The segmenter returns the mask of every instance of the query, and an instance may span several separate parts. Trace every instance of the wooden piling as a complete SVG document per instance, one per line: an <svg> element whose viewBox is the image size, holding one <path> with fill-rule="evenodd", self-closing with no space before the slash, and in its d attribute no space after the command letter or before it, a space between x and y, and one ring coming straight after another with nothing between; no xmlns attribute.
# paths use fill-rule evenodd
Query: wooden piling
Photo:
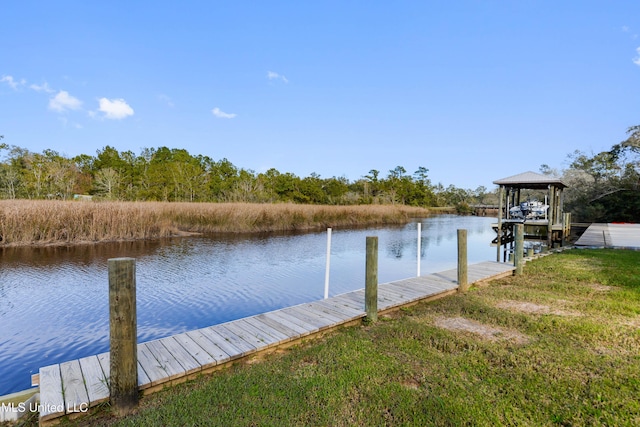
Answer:
<svg viewBox="0 0 640 427"><path fill-rule="evenodd" d="M378 236L366 236L366 271L365 294L365 304L366 320L370 322L376 322L378 318L378 311L377 307L378 299Z"/></svg>
<svg viewBox="0 0 640 427"><path fill-rule="evenodd" d="M561 240L561 245L562 247L566 246L568 240L570 236L571 226L571 214L572 213L568 212L567 213L563 213L562 218L562 224L563 228Z"/></svg>
<svg viewBox="0 0 640 427"><path fill-rule="evenodd" d="M557 207L556 200L557 189L555 187L551 187L549 190L550 195L549 200L549 206L548 210L549 214L548 216L547 235L547 245L549 249L552 249L554 244L553 233L553 227L554 223L559 221L556 211Z"/></svg>
<svg viewBox="0 0 640 427"><path fill-rule="evenodd" d="M110 332L110 365L109 386L111 405L117 415L125 415L131 412L137 406L138 400L137 367L137 330L136 307L136 283L135 258L115 258L108 260L109 286Z"/></svg>
<svg viewBox="0 0 640 427"><path fill-rule="evenodd" d="M516 234L515 237L514 260L514 264L516 268L515 273L517 275L521 275L523 271L524 245L524 224L516 224L515 227Z"/></svg>
<svg viewBox="0 0 640 427"><path fill-rule="evenodd" d="M500 262L501 257L500 255L502 244L502 228L503 204L504 190L503 186L500 186L498 195L499 201L498 215L497 224L497 247L496 262ZM506 261L506 254L503 260ZM506 213L508 214L508 209L506 209Z"/></svg>
<svg viewBox="0 0 640 427"><path fill-rule="evenodd" d="M467 229L457 229L458 245L458 266L457 270L458 286L458 292L467 292L468 288L469 288L468 281L467 254Z"/></svg>

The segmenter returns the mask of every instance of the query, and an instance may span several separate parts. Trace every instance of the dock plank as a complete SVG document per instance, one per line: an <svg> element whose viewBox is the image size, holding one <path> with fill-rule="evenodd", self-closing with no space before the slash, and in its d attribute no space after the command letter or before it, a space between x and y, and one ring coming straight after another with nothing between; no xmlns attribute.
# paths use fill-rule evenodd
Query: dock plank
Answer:
<svg viewBox="0 0 640 427"><path fill-rule="evenodd" d="M307 311L301 306L295 306L281 310L285 313L294 317L298 318L307 323L312 325L318 329L316 330L321 330L326 328L335 323L335 321L316 313L312 313L311 311Z"/></svg>
<svg viewBox="0 0 640 427"><path fill-rule="evenodd" d="M228 354L230 360L236 359L244 356L250 353L251 349L247 354L247 350L234 344L225 334L232 334L222 328L218 325L202 329L202 334L206 336L209 340ZM246 343L241 345L247 345Z"/></svg>
<svg viewBox="0 0 640 427"><path fill-rule="evenodd" d="M217 363L222 363L230 359L230 355L212 341L205 335L201 329L198 330L186 332L187 335L217 361Z"/></svg>
<svg viewBox="0 0 640 427"><path fill-rule="evenodd" d="M378 294L378 308L381 309L384 307L395 306L405 300L401 298L397 295L391 292L379 291Z"/></svg>
<svg viewBox="0 0 640 427"><path fill-rule="evenodd" d="M144 344L158 362L158 368L166 373L162 381L169 381L180 377L186 375L187 371L162 343L162 340L154 340L156 341L151 341Z"/></svg>
<svg viewBox="0 0 640 427"><path fill-rule="evenodd" d="M149 380L149 385L154 386L166 381L168 375L151 351L146 343L142 343L137 345L137 355L139 364L139 368L142 368Z"/></svg>
<svg viewBox="0 0 640 427"><path fill-rule="evenodd" d="M278 310L273 312L266 313L256 316L260 319L266 323L272 324L273 326L280 325L279 327L284 331L290 331L291 336L295 335L301 337L309 334L313 331L285 317Z"/></svg>
<svg viewBox="0 0 640 427"><path fill-rule="evenodd" d="M344 305L360 312L365 312L364 299L364 293L361 299L353 299L348 297L344 294L340 294L329 299L335 303Z"/></svg>
<svg viewBox="0 0 640 427"><path fill-rule="evenodd" d="M436 295L440 293L447 292L458 288L457 282L456 284L427 280L423 280L419 282L415 281L408 282L405 285L407 288L421 291L426 295Z"/></svg>
<svg viewBox="0 0 640 427"><path fill-rule="evenodd" d="M378 297L388 298L394 302L411 301L416 297L424 294L417 294L413 292L407 290L407 291L402 290L388 284L383 285L378 288Z"/></svg>
<svg viewBox="0 0 640 427"><path fill-rule="evenodd" d="M188 353L191 356L195 359L202 369L205 369L217 365L217 359L210 354L197 343L186 333L182 333L171 337L176 340Z"/></svg>
<svg viewBox="0 0 640 427"><path fill-rule="evenodd" d="M438 295L442 293L449 292L458 288L458 285L452 286L442 286L431 284L424 284L420 285L410 284L406 284L407 289L420 290L422 291L423 299L429 297Z"/></svg>
<svg viewBox="0 0 640 427"><path fill-rule="evenodd" d="M63 388L66 413L79 412L81 407L89 404L89 399L82 372L80 365L79 360L73 360L60 364L61 379Z"/></svg>
<svg viewBox="0 0 640 427"><path fill-rule="evenodd" d="M252 324L245 319L240 319L231 325L239 331L243 331L239 335L244 339L256 346L257 349L274 345L279 343L280 339L275 337L272 335L265 332Z"/></svg>
<svg viewBox="0 0 640 427"><path fill-rule="evenodd" d="M99 354L96 356L100 364L102 370L108 382L108 381L110 374L110 352L106 352Z"/></svg>
<svg viewBox="0 0 640 427"><path fill-rule="evenodd" d="M314 306L309 306L306 304L297 306L286 309L288 313L289 312L293 315L300 317L307 321L315 324L321 329L325 327L329 326L341 320L330 315L324 312L318 308Z"/></svg>
<svg viewBox="0 0 640 427"><path fill-rule="evenodd" d="M326 318L336 323L342 322L346 321L351 320L351 316L339 312L335 310L325 306L317 302L309 303L303 305L304 309L317 314Z"/></svg>
<svg viewBox="0 0 640 427"><path fill-rule="evenodd" d="M405 286L392 282L380 286L378 291L386 292L390 292L394 293L402 298L400 299L405 299L409 301L416 299L420 299L429 294L430 293L423 290L416 290L409 286Z"/></svg>
<svg viewBox="0 0 640 427"><path fill-rule="evenodd" d="M324 300L315 303L316 305L324 307L335 312L343 313L348 316L352 318L362 317L365 311L356 309L348 305L339 302L332 298Z"/></svg>
<svg viewBox="0 0 640 427"><path fill-rule="evenodd" d="M89 401L93 405L108 400L110 395L109 388L109 384L100 364L100 362L97 355L96 355L78 359L87 390Z"/></svg>
<svg viewBox="0 0 640 427"><path fill-rule="evenodd" d="M497 274L501 274L507 272L512 271L516 268L511 264L492 262L483 262L485 263L476 264L468 271L483 277L491 277Z"/></svg>
<svg viewBox="0 0 640 427"><path fill-rule="evenodd" d="M140 362L140 360L138 360L138 367L137 371L138 375L138 386L141 388L147 388L151 386L152 382L147 373Z"/></svg>
<svg viewBox="0 0 640 427"><path fill-rule="evenodd" d="M435 291L444 291L453 289L457 288L457 283L452 282L447 280L443 280L436 278L432 276L423 276L419 277L407 279L396 282L397 283L401 283L410 287L414 289L421 290L428 293Z"/></svg>
<svg viewBox="0 0 640 427"><path fill-rule="evenodd" d="M256 352L258 347L252 343L252 340L248 333L234 325L235 322L229 322L210 328L225 339L224 340L229 342L238 349L238 352L243 355L248 355Z"/></svg>
<svg viewBox="0 0 640 427"><path fill-rule="evenodd" d="M226 330L228 334L224 336L232 341L233 344L239 346L249 353L253 353L266 344L262 342L258 338L254 336L252 332L248 331L238 323L240 319L235 321L223 324L218 332L223 334Z"/></svg>
<svg viewBox="0 0 640 427"><path fill-rule="evenodd" d="M457 283L457 276L455 281L445 278L439 277L435 275L430 275L421 277L421 283L424 283L424 286L430 287L428 286L434 287L438 289L447 289L449 290L457 288L458 284Z"/></svg>
<svg viewBox="0 0 640 427"><path fill-rule="evenodd" d="M454 284L457 284L457 271L458 270L455 269L451 270L447 270L442 272L436 273L435 272L432 276L437 279Z"/></svg>
<svg viewBox="0 0 640 427"><path fill-rule="evenodd" d="M58 417L65 414L65 403L62 388L62 381L59 363L54 365L47 366L39 369L40 379L40 398L41 402L40 411L40 420L46 420Z"/></svg>
<svg viewBox="0 0 640 427"><path fill-rule="evenodd" d="M188 351L181 344L174 336L170 336L159 341L165 347L167 352L183 367L185 376L202 370L202 364ZM204 352L201 349L196 351Z"/></svg>
<svg viewBox="0 0 640 427"><path fill-rule="evenodd" d="M361 288L361 290L350 292L345 293L335 296L345 300L350 300L364 311L365 292Z"/></svg>
<svg viewBox="0 0 640 427"><path fill-rule="evenodd" d="M277 314L277 317L282 318L309 331L309 334L316 332L321 328L312 323L304 320L291 314L288 309L282 309L272 313Z"/></svg>
<svg viewBox="0 0 640 427"><path fill-rule="evenodd" d="M399 306L412 301L391 293L383 291L379 291L378 296L378 310Z"/></svg>
<svg viewBox="0 0 640 427"><path fill-rule="evenodd" d="M261 317L254 316L243 319L248 323L254 326L263 332L270 335L279 341L279 343L289 341L299 336L299 334L295 331L285 326L266 317Z"/></svg>
<svg viewBox="0 0 640 427"><path fill-rule="evenodd" d="M592 223L587 229L578 239L575 244L578 246L604 247L608 244L611 244L612 241L608 225L604 223Z"/></svg>

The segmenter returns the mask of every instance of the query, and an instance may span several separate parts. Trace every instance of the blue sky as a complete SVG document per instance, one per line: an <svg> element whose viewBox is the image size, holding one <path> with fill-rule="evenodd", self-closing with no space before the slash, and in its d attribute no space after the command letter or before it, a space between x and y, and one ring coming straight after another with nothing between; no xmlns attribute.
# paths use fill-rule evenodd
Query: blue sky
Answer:
<svg viewBox="0 0 640 427"><path fill-rule="evenodd" d="M494 180L530 170L537 171L542 163L560 169L566 166L567 155L577 149L595 154L625 139L627 127L640 124L640 1L476 0L444 1L137 1L23 1L0 4L0 132L6 143L38 152L50 148L66 155L92 154L107 145L139 154L143 147L181 148L219 160L225 157L237 166L262 172L272 167L303 177L315 172L322 177L343 176L354 181L376 168L384 176L399 164L412 174L420 165L428 168L432 182L472 189L482 185L492 189Z"/></svg>

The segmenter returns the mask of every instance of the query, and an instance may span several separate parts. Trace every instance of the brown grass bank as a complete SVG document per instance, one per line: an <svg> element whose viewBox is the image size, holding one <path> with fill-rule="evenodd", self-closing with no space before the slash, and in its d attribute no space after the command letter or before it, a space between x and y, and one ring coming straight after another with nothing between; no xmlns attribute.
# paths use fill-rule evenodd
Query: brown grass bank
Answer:
<svg viewBox="0 0 640 427"><path fill-rule="evenodd" d="M162 238L190 233L247 233L310 230L332 227L350 227L362 225L389 224L402 224L414 217L424 217L432 212L427 209L403 206L376 205L356 206L335 206L280 204L217 203L120 202L82 202L60 201L0 200L0 246L16 246L87 243L106 241Z"/></svg>

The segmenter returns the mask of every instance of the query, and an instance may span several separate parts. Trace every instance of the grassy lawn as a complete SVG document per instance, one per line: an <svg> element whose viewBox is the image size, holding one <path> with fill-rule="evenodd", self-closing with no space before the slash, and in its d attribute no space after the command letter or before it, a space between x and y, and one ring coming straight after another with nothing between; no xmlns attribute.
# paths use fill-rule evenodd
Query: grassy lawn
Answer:
<svg viewBox="0 0 640 427"><path fill-rule="evenodd" d="M139 425L248 426L318 425L325 426L440 425L444 426L547 425L640 425L640 252L613 250L570 250L527 263L523 276L506 278L455 296L405 309L381 318L377 324L349 328L250 363L239 364L227 370L142 398L136 414L119 420L112 417L107 404L83 418L62 423L66 425Z"/></svg>

